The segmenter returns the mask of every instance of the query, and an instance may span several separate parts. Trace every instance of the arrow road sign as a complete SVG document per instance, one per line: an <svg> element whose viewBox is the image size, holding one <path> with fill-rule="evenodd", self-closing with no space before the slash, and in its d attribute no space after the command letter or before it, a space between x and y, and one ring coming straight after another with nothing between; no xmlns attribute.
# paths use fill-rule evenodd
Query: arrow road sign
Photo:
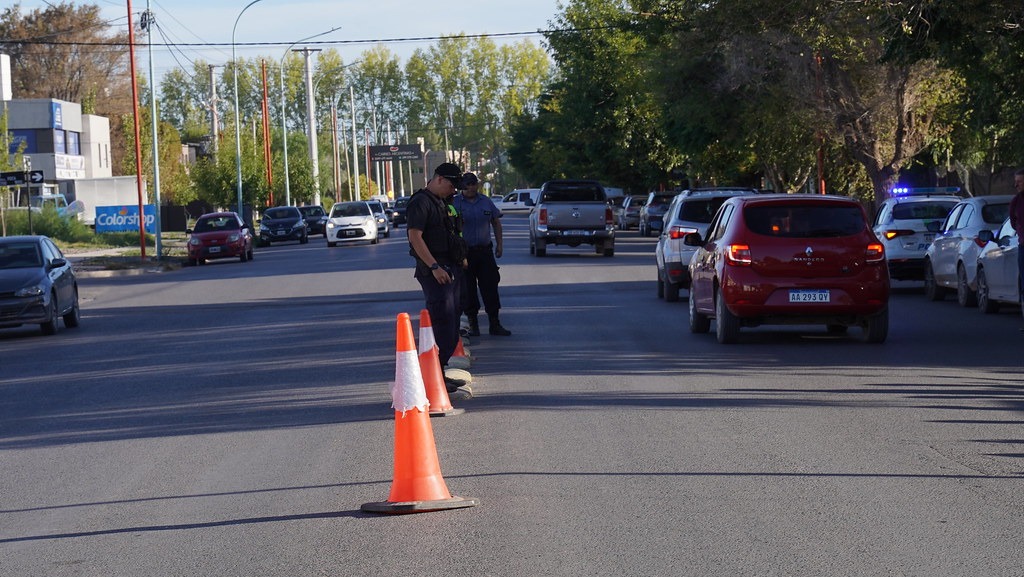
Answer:
<svg viewBox="0 0 1024 577"><path fill-rule="evenodd" d="M28 183L37 184L44 182L44 175L42 170L35 170L28 172L28 181L26 181L26 174L24 171L4 172L0 173L0 186L10 186L23 185Z"/></svg>

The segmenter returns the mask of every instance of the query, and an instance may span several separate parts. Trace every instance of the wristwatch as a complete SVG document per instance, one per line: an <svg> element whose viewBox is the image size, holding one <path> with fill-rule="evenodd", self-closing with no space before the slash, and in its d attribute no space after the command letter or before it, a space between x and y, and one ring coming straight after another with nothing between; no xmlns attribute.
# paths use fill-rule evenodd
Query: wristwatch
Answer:
<svg viewBox="0 0 1024 577"><path fill-rule="evenodd" d="M430 270L437 270L441 266L436 262L429 266Z"/></svg>

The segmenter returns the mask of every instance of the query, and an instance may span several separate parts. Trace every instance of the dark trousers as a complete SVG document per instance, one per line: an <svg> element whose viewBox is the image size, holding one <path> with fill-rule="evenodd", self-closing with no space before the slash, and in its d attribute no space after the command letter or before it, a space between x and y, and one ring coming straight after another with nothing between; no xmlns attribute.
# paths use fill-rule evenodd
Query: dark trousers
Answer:
<svg viewBox="0 0 1024 577"><path fill-rule="evenodd" d="M442 265L453 277L453 282L443 285L437 282L431 274L415 276L422 288L426 303L426 308L430 316L435 340L438 347L439 360L442 367L448 362L455 350L459 337L459 328L461 313L460 304L462 280L461 266Z"/></svg>
<svg viewBox="0 0 1024 577"><path fill-rule="evenodd" d="M492 245L486 247L470 248L467 257L468 266L465 271L465 278L463 290L462 309L469 316L478 315L481 305L478 295L482 298L484 309L489 316L497 316L500 306L498 287L500 280L499 268L495 259Z"/></svg>
<svg viewBox="0 0 1024 577"><path fill-rule="evenodd" d="M1024 239L1018 234L1018 252L1017 256L1018 272L1018 278L1019 300L1024 304Z"/></svg>

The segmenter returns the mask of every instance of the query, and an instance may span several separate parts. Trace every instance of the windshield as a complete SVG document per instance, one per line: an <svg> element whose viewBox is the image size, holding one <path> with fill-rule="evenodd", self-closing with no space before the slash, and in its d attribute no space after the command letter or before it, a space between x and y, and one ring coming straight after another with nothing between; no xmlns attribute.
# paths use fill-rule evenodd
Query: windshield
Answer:
<svg viewBox="0 0 1024 577"><path fill-rule="evenodd" d="M278 208L271 208L264 212L264 218L274 220L279 219L296 218L296 209L293 207L280 207Z"/></svg>
<svg viewBox="0 0 1024 577"><path fill-rule="evenodd" d="M18 243L14 244L0 245L0 269L35 268L42 266L42 261L38 245L34 243L29 242L27 243Z"/></svg>
<svg viewBox="0 0 1024 577"><path fill-rule="evenodd" d="M199 233L217 231L235 231L239 230L239 225L236 219L230 216L219 216L221 217L200 218L196 223L193 232Z"/></svg>
<svg viewBox="0 0 1024 577"><path fill-rule="evenodd" d="M364 202L359 202L355 203L350 203L336 204L332 209L331 218L365 216L370 215L370 210L368 205Z"/></svg>
<svg viewBox="0 0 1024 577"><path fill-rule="evenodd" d="M322 216L326 214L324 209L319 206L307 206L303 207L299 207L300 212L305 216Z"/></svg>
<svg viewBox="0 0 1024 577"><path fill-rule="evenodd" d="M940 220L945 219L949 212L955 205L956 201L938 201L934 202L913 202L896 204L893 208L893 220L899 220L935 219Z"/></svg>

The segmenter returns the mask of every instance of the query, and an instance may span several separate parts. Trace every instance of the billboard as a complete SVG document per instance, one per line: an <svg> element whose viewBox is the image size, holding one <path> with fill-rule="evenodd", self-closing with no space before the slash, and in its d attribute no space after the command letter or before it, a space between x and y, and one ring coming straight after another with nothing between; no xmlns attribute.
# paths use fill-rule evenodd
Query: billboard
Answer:
<svg viewBox="0 0 1024 577"><path fill-rule="evenodd" d="M423 156L421 147L417 144L401 145L369 146L370 159L372 162L385 161L417 161L422 160Z"/></svg>
<svg viewBox="0 0 1024 577"><path fill-rule="evenodd" d="M114 206L96 207L95 229L96 233L115 232L127 232L138 231L139 206L135 205L126 206ZM145 222L145 232L152 234L156 234L155 219L155 205L149 204L144 206Z"/></svg>

